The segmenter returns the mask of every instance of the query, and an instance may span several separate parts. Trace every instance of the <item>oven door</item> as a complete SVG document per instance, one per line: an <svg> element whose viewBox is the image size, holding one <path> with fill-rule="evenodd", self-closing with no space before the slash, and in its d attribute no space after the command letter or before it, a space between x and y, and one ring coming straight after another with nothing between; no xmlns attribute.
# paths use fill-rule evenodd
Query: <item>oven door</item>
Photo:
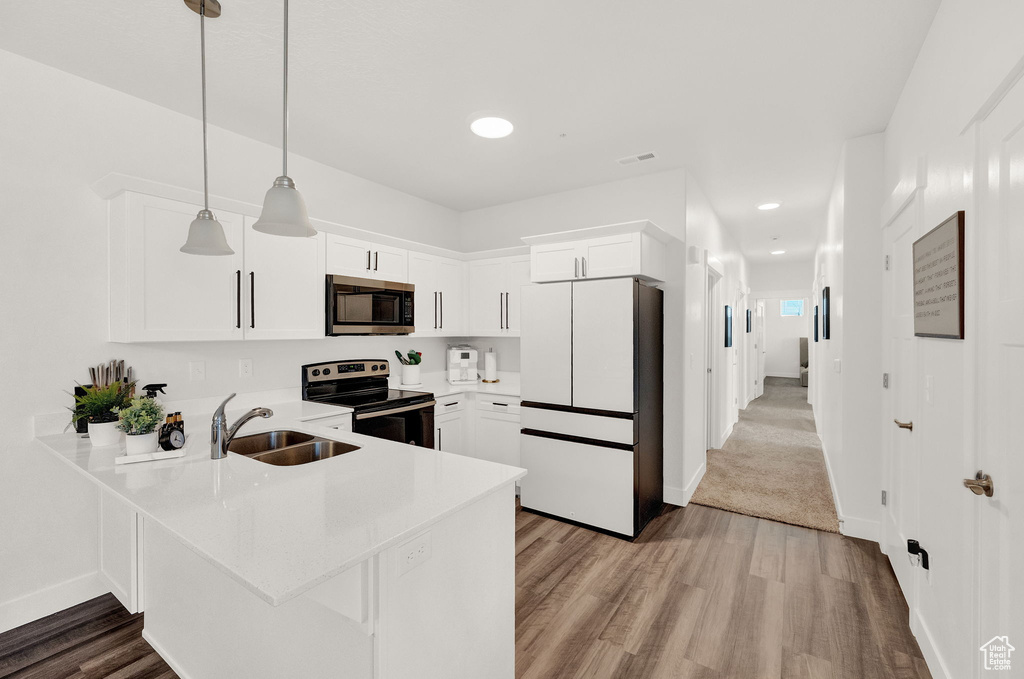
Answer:
<svg viewBox="0 0 1024 679"><path fill-rule="evenodd" d="M376 411L355 414L353 420L353 432L422 447L434 448L434 400L428 402Z"/></svg>
<svg viewBox="0 0 1024 679"><path fill-rule="evenodd" d="M327 279L326 297L327 301L326 316L326 334L332 336L358 334L368 335L389 334L408 334L414 331L414 285L349 277L329 275Z"/></svg>

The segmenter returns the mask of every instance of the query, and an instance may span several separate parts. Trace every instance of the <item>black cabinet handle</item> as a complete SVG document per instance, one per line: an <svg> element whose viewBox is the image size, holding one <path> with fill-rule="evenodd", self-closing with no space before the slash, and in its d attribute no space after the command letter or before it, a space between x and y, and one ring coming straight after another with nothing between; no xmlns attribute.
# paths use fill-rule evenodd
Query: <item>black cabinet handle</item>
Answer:
<svg viewBox="0 0 1024 679"><path fill-rule="evenodd" d="M437 449L441 451L441 432L442 432L441 428L438 428L437 431L438 436L437 445Z"/></svg>
<svg viewBox="0 0 1024 679"><path fill-rule="evenodd" d="M367 250L367 262L366 269L370 271L371 265L371 250Z"/></svg>
<svg viewBox="0 0 1024 679"><path fill-rule="evenodd" d="M505 328L510 330L509 315L509 297L510 293L506 291L505 296Z"/></svg>
<svg viewBox="0 0 1024 679"><path fill-rule="evenodd" d="M242 271L237 269L236 274L236 328L241 328L241 316L242 312L241 308L242 302L241 281Z"/></svg>
<svg viewBox="0 0 1024 679"><path fill-rule="evenodd" d="M440 304L440 325L439 327L443 329L443 291L438 292L438 296Z"/></svg>
<svg viewBox="0 0 1024 679"><path fill-rule="evenodd" d="M255 318L254 316L255 312L254 289L254 271L250 271L250 328L255 328Z"/></svg>
<svg viewBox="0 0 1024 679"><path fill-rule="evenodd" d="M435 319L434 328L437 329L438 327L438 293L436 290L434 293L434 305Z"/></svg>
<svg viewBox="0 0 1024 679"><path fill-rule="evenodd" d="M502 301L503 293L499 293L499 309L500 329L504 329L504 317L503 306Z"/></svg>
<svg viewBox="0 0 1024 679"><path fill-rule="evenodd" d="M374 263L373 270L375 271L379 270L378 269L379 251L375 251L377 252L374 252Z"/></svg>

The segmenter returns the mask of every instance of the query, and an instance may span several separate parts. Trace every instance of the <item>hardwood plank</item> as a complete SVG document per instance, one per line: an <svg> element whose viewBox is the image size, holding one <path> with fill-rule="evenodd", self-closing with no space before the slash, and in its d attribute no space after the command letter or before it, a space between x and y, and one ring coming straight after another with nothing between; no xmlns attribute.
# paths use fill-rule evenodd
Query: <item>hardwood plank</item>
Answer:
<svg viewBox="0 0 1024 679"><path fill-rule="evenodd" d="M762 520L758 523L754 541L754 547L751 560L750 575L766 578L780 582L784 582L784 575L787 531L785 525L770 520Z"/></svg>

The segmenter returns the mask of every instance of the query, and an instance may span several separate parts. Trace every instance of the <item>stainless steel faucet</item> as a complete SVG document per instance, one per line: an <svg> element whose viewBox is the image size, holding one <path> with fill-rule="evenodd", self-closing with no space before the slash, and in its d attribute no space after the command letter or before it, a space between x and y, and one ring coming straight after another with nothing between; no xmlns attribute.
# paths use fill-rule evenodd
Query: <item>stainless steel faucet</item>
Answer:
<svg viewBox="0 0 1024 679"><path fill-rule="evenodd" d="M218 407L213 416L211 434L211 459L221 459L226 457L228 446L239 430L245 423L257 417L269 418L273 415L273 411L267 408L254 408L240 418L234 425L228 426L224 411L227 403L237 395L233 393Z"/></svg>

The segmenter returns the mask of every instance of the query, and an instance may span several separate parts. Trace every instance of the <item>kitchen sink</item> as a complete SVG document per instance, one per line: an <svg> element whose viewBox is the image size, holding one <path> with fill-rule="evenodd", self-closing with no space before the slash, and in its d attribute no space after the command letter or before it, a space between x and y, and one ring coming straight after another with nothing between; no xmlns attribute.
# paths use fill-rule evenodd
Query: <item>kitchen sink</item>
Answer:
<svg viewBox="0 0 1024 679"><path fill-rule="evenodd" d="M344 454L359 449L358 446L340 442L327 440L314 440L307 443L303 443L276 450L253 455L251 459L278 466L286 466L299 465Z"/></svg>
<svg viewBox="0 0 1024 679"><path fill-rule="evenodd" d="M278 430L246 436L237 437L228 444L228 451L247 456L251 456L311 441L316 437L312 435L288 430Z"/></svg>

